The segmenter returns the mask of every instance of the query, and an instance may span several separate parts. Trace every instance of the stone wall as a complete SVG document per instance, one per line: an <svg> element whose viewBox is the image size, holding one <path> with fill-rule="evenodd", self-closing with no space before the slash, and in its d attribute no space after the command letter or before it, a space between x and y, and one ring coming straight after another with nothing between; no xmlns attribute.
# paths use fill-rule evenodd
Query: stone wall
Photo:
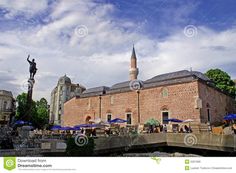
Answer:
<svg viewBox="0 0 236 173"><path fill-rule="evenodd" d="M195 119L200 122L200 110L195 108L196 106L196 98L198 98L198 80L193 81L188 83L184 83L159 87L144 89L140 91L140 107L141 123L143 123L150 118L158 119L161 123L162 119L162 111L169 111L169 118L176 118L184 120L190 118ZM134 91L129 92L117 93L114 94L104 95L101 98L101 115L103 120L107 120L107 114L112 114L112 118L119 118L126 119L126 113L132 113L132 124L136 124L138 121L138 93ZM63 126L71 126L84 123L86 119L89 115L93 119L100 117L99 116L100 105L99 103L99 96L94 97L80 98L74 98L65 103L65 107L63 119Z"/></svg>
<svg viewBox="0 0 236 173"><path fill-rule="evenodd" d="M141 124L150 118L154 118L162 122L162 112L169 112L169 118L177 118L183 120L190 119L194 119L198 122L206 123L208 121L207 108L211 116L211 122L222 122L224 116L228 113L235 113L235 109L234 100L230 97L212 87L209 86L197 80L194 80L190 82L171 85L145 89L141 90L139 94L140 101L139 105L140 109ZM132 113L132 124L138 124L138 93L135 91L130 91L121 93L109 94L101 96L101 118L106 121L108 114L112 114L112 118L119 118L126 119L126 113ZM94 97L74 98L65 103L65 109L63 119L63 126L71 126L86 123L86 117L91 117L91 119L99 118L100 104L99 96L92 96Z"/></svg>
<svg viewBox="0 0 236 173"><path fill-rule="evenodd" d="M234 99L227 95L201 82L198 83L199 89L199 93L200 97L202 100L202 104L203 108L201 110L201 122L204 123L208 121L208 115L207 109L209 109L211 120L211 122L222 122L224 116L228 114L229 113L235 113L235 108Z"/></svg>

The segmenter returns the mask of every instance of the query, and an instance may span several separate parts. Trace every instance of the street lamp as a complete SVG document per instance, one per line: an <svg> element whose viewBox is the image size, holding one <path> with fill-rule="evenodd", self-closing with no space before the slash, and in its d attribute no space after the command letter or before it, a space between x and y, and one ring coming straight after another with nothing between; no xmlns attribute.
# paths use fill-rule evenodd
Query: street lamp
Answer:
<svg viewBox="0 0 236 173"><path fill-rule="evenodd" d="M139 96L140 94L140 90L135 91L137 92L137 95L138 99L137 97L138 103L138 122L140 125L140 118L141 120L140 113L140 100L139 102L140 98Z"/></svg>
<svg viewBox="0 0 236 173"><path fill-rule="evenodd" d="M129 85L131 90L136 91L137 93L137 100L138 102L137 101L138 109L138 124L142 123L141 122L140 109L140 91L143 87L143 82L140 80L134 80L130 81Z"/></svg>
<svg viewBox="0 0 236 173"><path fill-rule="evenodd" d="M102 99L101 95L99 95L99 117L101 120L101 99Z"/></svg>

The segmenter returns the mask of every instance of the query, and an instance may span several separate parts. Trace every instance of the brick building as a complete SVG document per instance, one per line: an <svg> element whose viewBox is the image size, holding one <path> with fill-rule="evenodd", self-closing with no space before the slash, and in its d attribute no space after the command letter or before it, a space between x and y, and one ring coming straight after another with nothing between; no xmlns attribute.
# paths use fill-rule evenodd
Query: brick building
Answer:
<svg viewBox="0 0 236 173"><path fill-rule="evenodd" d="M167 123L164 119L171 118L177 118L182 120L193 119L199 122L204 123L209 122L213 123L222 121L224 116L229 113L235 113L234 99L217 88L215 86L206 76L199 72L186 70L160 75L154 77L142 82L136 80L138 75L137 61L134 48L133 50L131 60L131 65L129 73L130 77L129 81L118 83L110 87L102 86L85 90L82 94L71 99L64 104L64 116L62 117L64 126L72 126L85 123L90 119L100 118L106 121L115 118L119 118L126 119L128 124L132 124L145 123L148 119L153 118L158 120L162 123Z"/></svg>

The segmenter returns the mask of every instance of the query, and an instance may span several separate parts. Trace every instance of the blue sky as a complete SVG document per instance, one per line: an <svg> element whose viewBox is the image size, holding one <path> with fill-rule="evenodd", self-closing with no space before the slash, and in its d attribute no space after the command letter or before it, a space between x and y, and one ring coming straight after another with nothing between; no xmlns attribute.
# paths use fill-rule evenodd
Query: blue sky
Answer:
<svg viewBox="0 0 236 173"><path fill-rule="evenodd" d="M236 1L234 0L183 0L136 0L94 0L98 5L109 4L113 4L115 9L112 13L114 20L125 19L133 21L137 24L137 28L140 24L144 23L145 25L142 31L145 34L149 34L152 38L153 35L158 36L166 36L170 34L173 29L177 28L181 28L189 24L199 25L203 25L212 29L216 31L221 31L235 26L236 24L235 20L236 16L235 8L236 6ZM7 8L0 8L0 19L1 23L0 28L2 30L6 30L18 28L24 29L37 25L43 25L48 23L50 21L43 21L48 17L52 11L53 6L59 2L51 0L47 2L47 8L40 12L32 16L28 16L27 12L21 11L18 12L17 15L12 18L7 18L3 17L11 11Z"/></svg>
<svg viewBox="0 0 236 173"><path fill-rule="evenodd" d="M39 70L36 76L35 98L45 97L49 100L51 91L56 84L59 77L67 73L74 83L79 83L88 87L86 88L104 85L110 86L118 82L128 80L129 61L133 43L135 45L140 73L139 78L145 80L159 74L191 68L204 72L211 68L221 68L229 73L232 77L236 79L236 72L234 68L236 64L236 52L235 48L236 42L236 14L235 10L236 0L110 0L32 0L0 0L0 89L12 90L15 95L26 90L28 71L28 65L25 59L29 53L36 60Z"/></svg>

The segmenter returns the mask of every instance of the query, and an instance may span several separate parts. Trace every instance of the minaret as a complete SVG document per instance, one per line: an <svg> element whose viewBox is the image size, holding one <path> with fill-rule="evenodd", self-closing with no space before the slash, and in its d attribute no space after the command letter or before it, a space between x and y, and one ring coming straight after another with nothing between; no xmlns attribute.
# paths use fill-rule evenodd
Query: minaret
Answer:
<svg viewBox="0 0 236 173"><path fill-rule="evenodd" d="M129 72L130 80L136 80L138 75L137 60L134 46L133 45L133 49L131 57L131 61L130 68Z"/></svg>

